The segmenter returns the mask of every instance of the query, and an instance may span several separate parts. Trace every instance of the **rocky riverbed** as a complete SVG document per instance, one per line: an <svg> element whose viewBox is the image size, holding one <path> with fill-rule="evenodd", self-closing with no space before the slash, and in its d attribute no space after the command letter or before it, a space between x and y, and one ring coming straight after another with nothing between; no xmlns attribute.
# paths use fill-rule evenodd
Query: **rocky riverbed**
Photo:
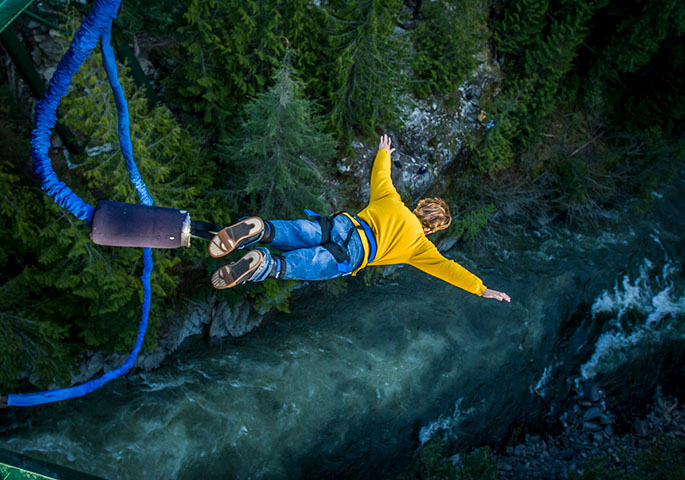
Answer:
<svg viewBox="0 0 685 480"><path fill-rule="evenodd" d="M523 443L508 446L494 457L498 465L498 479L504 480L523 479L563 479L580 477L591 468L600 468L608 477L613 472L634 472L636 468L636 459L642 454L671 440L685 439L685 409L677 398L666 398L658 388L651 405L646 414L629 418L623 413L619 421L612 411L611 402L597 386L591 383L586 385L583 393L574 398L569 409L557 417L563 430L555 435L527 435Z"/></svg>

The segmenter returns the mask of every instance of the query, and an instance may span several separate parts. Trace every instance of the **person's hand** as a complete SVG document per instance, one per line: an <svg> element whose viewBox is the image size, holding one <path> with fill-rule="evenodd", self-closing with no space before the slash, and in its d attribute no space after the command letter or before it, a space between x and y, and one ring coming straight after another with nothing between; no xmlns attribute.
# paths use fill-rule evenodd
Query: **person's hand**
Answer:
<svg viewBox="0 0 685 480"><path fill-rule="evenodd" d="M385 134L383 135L382 135L380 139L379 150L382 149L387 149L391 155L395 150L395 148L390 148L391 144L391 140L389 136Z"/></svg>
<svg viewBox="0 0 685 480"><path fill-rule="evenodd" d="M0 409L8 407L7 406L7 396L0 396Z"/></svg>
<svg viewBox="0 0 685 480"><path fill-rule="evenodd" d="M489 289L487 289L483 292L482 297L490 299L494 299L499 301L503 301L510 302L511 300L509 296L506 293L493 290Z"/></svg>

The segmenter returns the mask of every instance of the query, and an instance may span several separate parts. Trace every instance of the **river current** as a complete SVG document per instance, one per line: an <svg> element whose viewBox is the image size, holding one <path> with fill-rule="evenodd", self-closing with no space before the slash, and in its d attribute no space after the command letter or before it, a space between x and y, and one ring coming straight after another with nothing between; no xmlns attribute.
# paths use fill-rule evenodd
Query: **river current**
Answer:
<svg viewBox="0 0 685 480"><path fill-rule="evenodd" d="M429 438L444 437L465 447L502 440L515 424L553 416L569 393L591 379L612 396L626 400L651 391L657 384L677 391L676 380L685 378L685 283L682 254L685 250L685 223L681 205L685 186L682 180L655 193L654 207L642 215L632 205L606 225L580 231L556 226L507 239L498 245L458 246L446 254L480 276L489 287L509 293L511 305L478 298L409 267L398 268L395 277L367 287L361 278L349 279L349 289L339 297L315 288L299 296L288 314L274 314L258 329L244 337L210 342L200 338L191 339L157 371L132 373L83 398L22 410L10 409L0 413L0 447L110 479L227 479L372 478L407 467L412 456Z"/></svg>

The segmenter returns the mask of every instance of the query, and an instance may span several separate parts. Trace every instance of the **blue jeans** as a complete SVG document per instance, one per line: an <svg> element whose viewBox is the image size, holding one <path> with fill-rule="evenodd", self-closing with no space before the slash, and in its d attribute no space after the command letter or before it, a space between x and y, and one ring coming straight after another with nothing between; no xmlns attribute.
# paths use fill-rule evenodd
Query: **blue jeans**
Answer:
<svg viewBox="0 0 685 480"><path fill-rule="evenodd" d="M275 230L273 240L267 245L284 252L282 256L286 264L285 275L281 278L295 280L327 280L342 276L344 272L339 270L338 263L330 252L321 246L322 233L318 221L314 221L301 219L292 221L276 220L271 221ZM364 252L359 233L355 230L351 237L346 249L350 272L362 264ZM342 246L350 230L355 228L351 221L343 215L338 215L333 218L330 240ZM275 260L270 251L264 247L257 247L264 255L264 260L255 272L250 281L257 282L267 278L273 267Z"/></svg>

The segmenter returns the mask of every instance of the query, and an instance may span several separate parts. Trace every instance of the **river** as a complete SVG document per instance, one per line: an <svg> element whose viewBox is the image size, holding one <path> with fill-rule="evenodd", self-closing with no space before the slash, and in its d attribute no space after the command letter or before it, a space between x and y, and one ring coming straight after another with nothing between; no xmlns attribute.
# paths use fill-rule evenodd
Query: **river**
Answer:
<svg viewBox="0 0 685 480"><path fill-rule="evenodd" d="M682 179L656 193L653 208L644 214L629 205L613 222L580 231L558 225L508 239L499 245L459 246L446 254L480 276L489 287L511 294L511 305L478 298L408 267L399 268L395 277L367 287L361 278L349 279L348 291L337 297L314 288L299 296L289 312L270 315L263 326L244 337L213 341L193 337L157 371L132 373L83 398L45 406L2 411L0 422L0 447L111 479L196 479L373 478L405 468L421 443L439 435L465 447L502 440L516 423L547 420L584 379L594 379L608 394L627 401L640 395L648 396L657 383L674 392L685 375L685 283L681 253L685 252L685 223L681 204L685 187Z"/></svg>

